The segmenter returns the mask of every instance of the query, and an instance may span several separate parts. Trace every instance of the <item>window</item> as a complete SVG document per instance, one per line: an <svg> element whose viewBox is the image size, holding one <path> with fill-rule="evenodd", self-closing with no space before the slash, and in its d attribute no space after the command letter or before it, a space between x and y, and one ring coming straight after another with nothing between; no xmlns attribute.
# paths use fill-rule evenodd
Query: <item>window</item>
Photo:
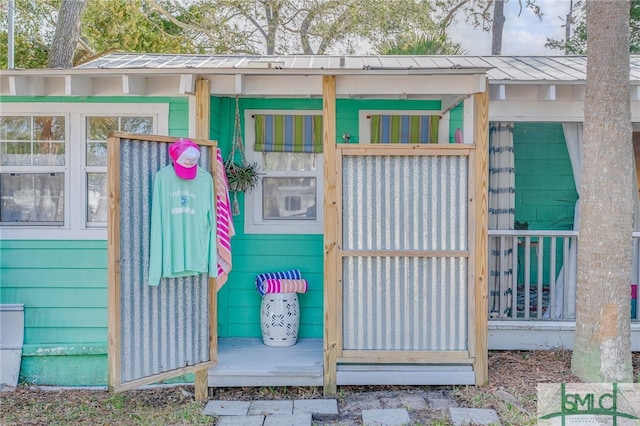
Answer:
<svg viewBox="0 0 640 426"><path fill-rule="evenodd" d="M5 103L0 114L0 197L0 225L3 239L106 239L107 205L107 138L110 131L120 131L151 134L167 132L168 106L164 104L145 105L135 104L85 104L67 103L61 104L39 103L20 104Z"/></svg>
<svg viewBox="0 0 640 426"><path fill-rule="evenodd" d="M64 188L66 159L65 150L67 142L65 116L47 116L0 116L0 163L3 167L3 171L0 175L0 189L2 196L2 202L0 206L0 222L4 225L18 225L22 224L63 226L64 210Z"/></svg>
<svg viewBox="0 0 640 426"><path fill-rule="evenodd" d="M361 143L380 143L384 144L393 143L438 143L439 122L440 118L436 111L359 111L359 130Z"/></svg>
<svg viewBox="0 0 640 426"><path fill-rule="evenodd" d="M295 233L302 234L323 233L323 160L321 152L322 148L322 117L320 111L254 111L245 111L245 146L247 161L258 163L262 177L257 188L245 195L245 233Z"/></svg>
<svg viewBox="0 0 640 426"><path fill-rule="evenodd" d="M131 116L127 117L111 116L87 116L86 121L86 170L86 214L88 226L106 226L107 218L107 176L106 172L107 160L107 140L109 132L118 131L147 134L153 134L153 117L147 116Z"/></svg>

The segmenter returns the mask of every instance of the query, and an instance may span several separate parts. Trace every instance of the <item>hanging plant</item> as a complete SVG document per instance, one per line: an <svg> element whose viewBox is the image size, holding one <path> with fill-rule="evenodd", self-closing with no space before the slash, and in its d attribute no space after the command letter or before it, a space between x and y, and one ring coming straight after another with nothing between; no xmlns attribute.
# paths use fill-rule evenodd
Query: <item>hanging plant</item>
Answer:
<svg viewBox="0 0 640 426"><path fill-rule="evenodd" d="M236 96L235 119L232 147L228 157L224 162L225 170L229 191L233 192L232 215L236 216L240 214L239 202L237 195L238 192L250 192L257 187L260 178L259 167L258 163L250 163L246 160L241 131L239 109L238 96ZM240 161L236 161L236 154L240 155Z"/></svg>
<svg viewBox="0 0 640 426"><path fill-rule="evenodd" d="M260 178L259 167L258 163L250 163L246 160L241 131L238 98L236 95L235 122L232 149L224 164L229 188L230 191L237 192L249 192L257 186ZM240 155L240 162L236 161L236 154Z"/></svg>
<svg viewBox="0 0 640 426"><path fill-rule="evenodd" d="M230 156L225 162L225 168L229 189L230 191L237 192L249 192L257 186L260 178L258 163L246 163L240 164L234 161Z"/></svg>

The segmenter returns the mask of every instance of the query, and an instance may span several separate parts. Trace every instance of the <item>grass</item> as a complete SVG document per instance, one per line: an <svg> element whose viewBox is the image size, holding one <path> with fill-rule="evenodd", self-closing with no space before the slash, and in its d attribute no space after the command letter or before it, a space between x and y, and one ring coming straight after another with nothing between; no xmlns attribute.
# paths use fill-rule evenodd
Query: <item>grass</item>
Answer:
<svg viewBox="0 0 640 426"><path fill-rule="evenodd" d="M204 403L197 403L187 394L183 394L179 388L170 389L134 391L117 394L111 394L106 391L90 391L76 390L50 391L22 389L15 390L14 395L0 393L0 404L2 408L0 416L0 425L84 425L88 424L95 425L208 425L213 424L213 417L203 414Z"/></svg>
<svg viewBox="0 0 640 426"><path fill-rule="evenodd" d="M204 402L194 402L193 386L158 387L113 394L103 390L46 390L36 387L20 386L13 392L0 392L0 425L66 425L213 425L215 417L204 415ZM536 425L537 385L541 383L574 383L578 380L570 372L571 352L566 350L550 351L494 351L489 353L489 383L484 387L470 386L339 386L337 397L342 417L344 408L364 394L378 394L382 399L391 401L397 393L441 392L448 397L453 397L460 407L495 409L503 425ZM322 387L271 387L218 388L210 399L233 400L312 399L322 398ZM449 410L433 408L414 410L406 404L412 419L411 426L431 425L440 426L451 425ZM317 424L325 426L348 425L352 423L348 413L341 420ZM634 355L634 377L640 376L640 353ZM360 410L352 408L354 415L359 415ZM363 407L371 401L365 400Z"/></svg>

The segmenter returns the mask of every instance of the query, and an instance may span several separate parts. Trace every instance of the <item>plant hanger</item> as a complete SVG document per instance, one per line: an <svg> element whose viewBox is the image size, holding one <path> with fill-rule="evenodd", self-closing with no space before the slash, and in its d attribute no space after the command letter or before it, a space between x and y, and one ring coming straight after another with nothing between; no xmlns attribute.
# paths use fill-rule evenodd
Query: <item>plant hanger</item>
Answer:
<svg viewBox="0 0 640 426"><path fill-rule="evenodd" d="M231 150L224 164L228 182L229 190L234 192L234 198L232 208L233 215L240 215L239 204L237 197L237 192L249 192L256 187L260 178L258 171L258 164L247 162L243 143L239 109L239 97L236 95L235 114L235 119L232 145ZM236 154L239 154L240 160L236 162Z"/></svg>

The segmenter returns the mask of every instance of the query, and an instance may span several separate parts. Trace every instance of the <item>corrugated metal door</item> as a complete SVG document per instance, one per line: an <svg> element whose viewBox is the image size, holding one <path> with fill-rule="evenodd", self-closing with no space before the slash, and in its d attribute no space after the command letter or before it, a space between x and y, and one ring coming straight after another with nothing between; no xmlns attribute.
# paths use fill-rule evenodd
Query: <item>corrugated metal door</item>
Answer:
<svg viewBox="0 0 640 426"><path fill-rule="evenodd" d="M470 251L473 235L469 228L469 204L471 179L469 168L473 147L427 145L423 146L390 146L370 147L340 145L337 156L340 165L342 222L341 227L341 308L342 359L357 358L362 362L379 362L383 353L387 362L407 360L406 351L417 355L414 362L438 361L440 353L443 364L455 358L458 363L471 360L469 345L473 324L470 315L473 304L470 275Z"/></svg>
<svg viewBox="0 0 640 426"><path fill-rule="evenodd" d="M109 187L110 205L108 249L109 253L109 387L116 392L205 369L215 364L215 291L211 290L214 286L206 274L174 279L162 279L159 286L148 286L149 249L151 206L151 197L155 173L169 163L167 148L174 138L149 135L129 135L125 138L109 138ZM212 141L211 146L201 146L200 166L210 171L216 144Z"/></svg>

